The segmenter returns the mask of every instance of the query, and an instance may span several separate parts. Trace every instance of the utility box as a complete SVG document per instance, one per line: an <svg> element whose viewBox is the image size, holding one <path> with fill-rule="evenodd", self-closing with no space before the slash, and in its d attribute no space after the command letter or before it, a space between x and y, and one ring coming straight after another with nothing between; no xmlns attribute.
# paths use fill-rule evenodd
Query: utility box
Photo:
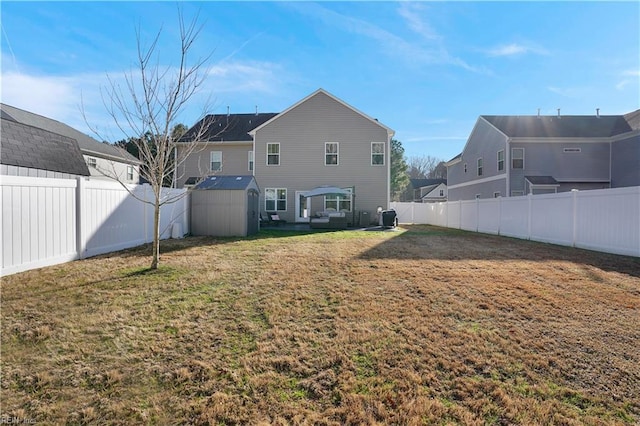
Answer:
<svg viewBox="0 0 640 426"><path fill-rule="evenodd" d="M368 211L360 211L359 214L359 226L364 227L368 227L370 224L370 215Z"/></svg>

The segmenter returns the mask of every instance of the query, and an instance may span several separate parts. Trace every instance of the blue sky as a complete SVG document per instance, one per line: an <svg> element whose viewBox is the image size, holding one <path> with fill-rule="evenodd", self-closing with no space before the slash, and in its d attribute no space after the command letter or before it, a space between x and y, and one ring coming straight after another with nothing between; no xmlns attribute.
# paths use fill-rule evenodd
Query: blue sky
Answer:
<svg viewBox="0 0 640 426"><path fill-rule="evenodd" d="M479 115L519 115L556 114L559 107L565 115L595 114L596 107L605 115L626 113L640 108L640 2L440 2L184 2L179 4L188 20L198 13L204 28L194 47L194 56L212 54L205 88L180 120L192 126L209 98L213 113L234 112L280 112L320 87L395 130L408 156L428 155L447 160L460 153ZM2 102L59 120L90 133L79 111L82 101L89 122L114 141L120 138L105 114L99 90L108 84L107 75L117 80L133 67L136 56L135 27L141 25L143 40L149 41L162 26L161 64L175 65L178 5L174 2L1 2Z"/></svg>

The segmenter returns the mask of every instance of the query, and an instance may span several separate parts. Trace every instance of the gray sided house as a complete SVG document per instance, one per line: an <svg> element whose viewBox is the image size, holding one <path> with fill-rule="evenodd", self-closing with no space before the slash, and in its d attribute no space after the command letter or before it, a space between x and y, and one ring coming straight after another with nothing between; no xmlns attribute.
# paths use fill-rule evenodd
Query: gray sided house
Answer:
<svg viewBox="0 0 640 426"><path fill-rule="evenodd" d="M603 116L598 114L590 116L480 116L461 154L447 162L448 197L450 201L478 198L564 192L574 189L583 190L640 185L640 110L625 115Z"/></svg>
<svg viewBox="0 0 640 426"><path fill-rule="evenodd" d="M407 201L420 202L439 202L447 200L447 179L429 179L411 178L410 181L408 191L411 195L411 198Z"/></svg>
<svg viewBox="0 0 640 426"><path fill-rule="evenodd" d="M203 179L191 190L191 232L195 235L218 236L245 236L254 234L259 231L259 188L253 176L249 175L242 176L210 176Z"/></svg>
<svg viewBox="0 0 640 426"><path fill-rule="evenodd" d="M77 130L72 127L58 121L5 104L0 104L3 117L31 127L37 128L75 140L80 152L80 158L87 164L90 176L97 179L111 179L105 175L117 175L124 183L139 184L139 167L141 162L132 155L109 144L102 143Z"/></svg>
<svg viewBox="0 0 640 426"><path fill-rule="evenodd" d="M229 129L237 116L237 127L247 130L247 138L240 133L234 136L227 135L224 140L203 141L203 148L186 160L184 168L178 170L178 187L183 187L189 177L191 182L197 182L196 176L202 176L203 166L208 160L210 170L220 175L232 175L250 171L261 188L260 199L260 212L277 212L281 219L291 222L309 222L311 217L321 212L342 211L353 220L359 211L367 211L373 218L378 207L387 208L389 201L389 167L390 141L394 131L323 90L319 89L279 114L242 114L229 116ZM332 195L305 197L304 193L320 186L334 186L351 191L353 195L349 197ZM216 116L223 135L226 122L226 116Z"/></svg>

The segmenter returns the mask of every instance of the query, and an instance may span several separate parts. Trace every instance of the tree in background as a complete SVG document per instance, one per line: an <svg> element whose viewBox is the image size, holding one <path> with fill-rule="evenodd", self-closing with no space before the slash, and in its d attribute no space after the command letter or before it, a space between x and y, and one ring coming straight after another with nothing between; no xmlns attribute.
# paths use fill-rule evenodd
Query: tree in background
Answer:
<svg viewBox="0 0 640 426"><path fill-rule="evenodd" d="M140 137L131 137L114 142L116 147L123 149L140 160L140 145L148 145L148 150L154 154L152 155L157 155L157 148L155 144L156 139L160 137L158 134L155 138L149 131ZM171 131L171 138L177 142L188 129L187 125L180 123L175 125ZM172 187L175 170L173 162L174 155L171 155L172 162L167 167L169 170L166 175L163 182L163 187ZM149 164L143 163L140 167L140 176L146 176L149 172ZM145 178L143 183L148 183Z"/></svg>
<svg viewBox="0 0 640 426"><path fill-rule="evenodd" d="M206 63L210 56L192 61L190 53L202 28L197 22L198 16L187 25L179 8L178 13L179 33L179 48L175 66L161 67L158 52L162 30L158 32L147 48L142 44L140 28L136 29L137 55L135 68L124 76L126 84L124 88L111 78L107 87L103 88L103 102L108 113L116 125L126 137L126 142L145 166L140 169L141 178L148 182L152 189L153 201L140 198L116 176L112 177L119 181L138 200L153 205L154 213L153 246L153 257L150 269L157 269L160 261L160 207L175 202L187 194L168 191L164 186L177 166L184 162L189 155L200 148L198 144L213 122L209 120L198 120L201 125L192 131L191 142L181 142L179 152L175 149L184 126L177 123L179 115L201 87L207 75ZM206 116L206 104L200 118ZM162 46L167 44L163 39Z"/></svg>
<svg viewBox="0 0 640 426"><path fill-rule="evenodd" d="M410 178L426 179L424 178L434 179L439 178L446 179L446 166L444 165L444 161L438 158L427 155L422 155L409 157L407 161L409 169L409 174Z"/></svg>
<svg viewBox="0 0 640 426"><path fill-rule="evenodd" d="M404 152L405 152L401 142L392 138L391 143L390 183L391 199L393 201L398 201L401 195L405 190L409 183L409 176L407 172L408 167L405 161Z"/></svg>

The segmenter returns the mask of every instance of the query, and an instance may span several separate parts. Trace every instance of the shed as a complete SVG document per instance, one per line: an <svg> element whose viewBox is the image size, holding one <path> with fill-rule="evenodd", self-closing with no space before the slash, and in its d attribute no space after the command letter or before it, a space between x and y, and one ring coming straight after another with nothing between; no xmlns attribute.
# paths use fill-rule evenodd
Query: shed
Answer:
<svg viewBox="0 0 640 426"><path fill-rule="evenodd" d="M249 175L244 176L209 176L195 186L191 194L191 228L193 235L210 236L247 236L259 232L259 188L254 177Z"/></svg>

